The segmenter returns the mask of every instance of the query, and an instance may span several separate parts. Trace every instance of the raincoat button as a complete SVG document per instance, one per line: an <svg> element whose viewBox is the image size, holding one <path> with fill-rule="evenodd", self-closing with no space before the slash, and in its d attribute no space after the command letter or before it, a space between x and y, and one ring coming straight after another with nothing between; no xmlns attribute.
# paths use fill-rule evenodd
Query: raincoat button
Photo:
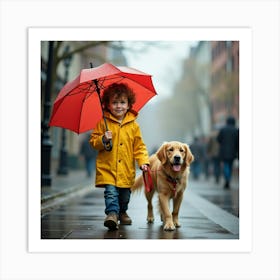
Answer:
<svg viewBox="0 0 280 280"><path fill-rule="evenodd" d="M120 163L121 161L122 160L117 161Z"/></svg>

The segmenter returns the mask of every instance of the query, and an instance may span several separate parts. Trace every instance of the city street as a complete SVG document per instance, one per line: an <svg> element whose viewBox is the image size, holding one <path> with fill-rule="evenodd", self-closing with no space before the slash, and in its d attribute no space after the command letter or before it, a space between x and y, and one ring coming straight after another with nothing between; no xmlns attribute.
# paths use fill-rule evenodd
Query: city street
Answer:
<svg viewBox="0 0 280 280"><path fill-rule="evenodd" d="M60 204L42 211L41 220L41 238L44 239L150 239L239 239L239 190L238 181L234 180L230 190L224 190L222 186L222 181L219 186L213 183L212 178L207 181L203 178L197 181L189 180L189 186L186 191L179 215L181 226L174 231L164 231L156 208L157 200L155 196L155 222L152 224L147 224L146 219L146 201L143 192L132 194L128 212L133 221L132 225L121 225L117 231L110 231L102 225L105 217L104 206L103 189L92 187L88 184L81 192L73 192L67 199L61 200Z"/></svg>

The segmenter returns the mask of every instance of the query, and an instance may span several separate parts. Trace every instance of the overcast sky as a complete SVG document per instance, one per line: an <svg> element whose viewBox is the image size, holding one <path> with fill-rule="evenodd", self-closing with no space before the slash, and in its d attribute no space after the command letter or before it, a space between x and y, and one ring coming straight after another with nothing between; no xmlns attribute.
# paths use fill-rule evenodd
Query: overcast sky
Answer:
<svg viewBox="0 0 280 280"><path fill-rule="evenodd" d="M138 119L139 124L142 128L142 132L145 137L145 141L150 150L161 142L165 140L165 134L161 131L161 127L154 124L159 124L162 120L158 114L159 107L155 105L160 103L165 98L173 94L174 90L174 86L176 82L180 77L182 70L182 64L184 59L189 56L190 47L195 45L197 42L175 41L177 42L168 41L154 42L151 46L143 48L143 42L127 42L126 44L129 48L125 52L127 60L128 66L152 75L153 83L158 95L150 100L141 110ZM129 50L133 48L134 51ZM151 119L153 124L151 126Z"/></svg>
<svg viewBox="0 0 280 280"><path fill-rule="evenodd" d="M190 41L186 42L186 41L162 41L158 42L150 42L151 45L148 47L143 47L147 45L142 42L126 42L126 46L128 46L129 50L124 52L127 59L128 65L142 71L152 75L153 82L157 93L163 97L170 95L172 91L174 83L178 80L181 74L182 67L182 63L183 59L187 57L189 53L190 47L195 45L197 42ZM131 48L137 51L130 51Z"/></svg>

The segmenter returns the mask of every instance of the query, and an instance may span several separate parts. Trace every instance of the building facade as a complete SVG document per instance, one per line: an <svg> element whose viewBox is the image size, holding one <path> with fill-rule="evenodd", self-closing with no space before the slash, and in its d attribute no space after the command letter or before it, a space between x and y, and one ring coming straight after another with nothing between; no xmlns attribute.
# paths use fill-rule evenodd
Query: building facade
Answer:
<svg viewBox="0 0 280 280"><path fill-rule="evenodd" d="M212 116L212 123L219 126L225 123L225 120L228 115L234 116L238 123L239 117L239 41L211 41L211 92Z"/></svg>

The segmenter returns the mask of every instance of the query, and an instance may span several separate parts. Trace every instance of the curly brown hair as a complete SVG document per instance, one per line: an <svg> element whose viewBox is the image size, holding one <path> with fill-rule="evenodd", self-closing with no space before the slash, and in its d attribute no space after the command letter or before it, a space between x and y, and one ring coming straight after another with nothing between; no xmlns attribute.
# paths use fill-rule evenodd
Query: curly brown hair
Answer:
<svg viewBox="0 0 280 280"><path fill-rule="evenodd" d="M102 98L102 105L104 109L108 110L110 99L113 96L117 96L115 97L120 98L122 96L126 96L128 100L128 104L130 109L131 109L136 100L134 91L126 84L124 83L114 83L112 84L104 90Z"/></svg>

